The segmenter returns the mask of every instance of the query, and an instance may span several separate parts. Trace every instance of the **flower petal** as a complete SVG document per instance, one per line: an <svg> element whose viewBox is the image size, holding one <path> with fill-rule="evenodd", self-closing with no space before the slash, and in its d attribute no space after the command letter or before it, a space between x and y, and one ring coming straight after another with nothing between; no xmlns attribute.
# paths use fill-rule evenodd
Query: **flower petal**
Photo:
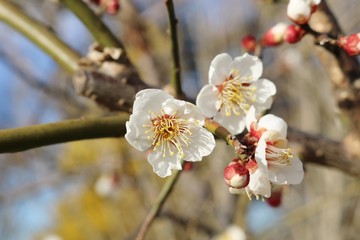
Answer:
<svg viewBox="0 0 360 240"><path fill-rule="evenodd" d="M255 159L259 168L263 171L266 172L268 168L268 163L266 159L266 148L267 146L266 139L263 135L267 132L264 132L258 143L258 144L255 150Z"/></svg>
<svg viewBox="0 0 360 240"><path fill-rule="evenodd" d="M210 65L209 72L209 83L213 85L218 85L224 82L230 72L230 68L229 67L231 63L233 60L231 56L226 53L222 53L222 54L217 55L212 61Z"/></svg>
<svg viewBox="0 0 360 240"><path fill-rule="evenodd" d="M190 142L188 146L184 146L183 148L184 154L184 159L187 161L195 162L196 161L201 161L203 156L208 156L213 150L215 146L215 141L214 137L210 132L205 129L201 127L195 127L191 129L192 134L190 137Z"/></svg>
<svg viewBox="0 0 360 240"><path fill-rule="evenodd" d="M270 165L269 166L268 174L270 181L271 181L278 184L298 184L302 181L304 176L304 172L302 163L297 156L294 156L291 160L291 164L287 166L283 167L277 167Z"/></svg>
<svg viewBox="0 0 360 240"><path fill-rule="evenodd" d="M273 130L279 132L279 138L284 139L286 138L287 132L287 125L285 121L283 119L272 114L268 114L259 119L258 126L260 128L264 128L268 130Z"/></svg>
<svg viewBox="0 0 360 240"><path fill-rule="evenodd" d="M248 132L250 132L250 128L252 123L254 122L256 123L257 121L255 113L255 109L254 106L251 106L246 115L246 121L245 119L246 125L246 129L247 127Z"/></svg>
<svg viewBox="0 0 360 240"><path fill-rule="evenodd" d="M274 83L269 80L265 79L259 79L259 80L254 83L254 84L256 87L255 97L258 104L265 103L268 99L276 94L276 88Z"/></svg>
<svg viewBox="0 0 360 240"><path fill-rule="evenodd" d="M139 91L136 95L136 98L134 102L133 108L133 112L140 111L144 113L145 112L146 113L151 109L152 112L159 112L161 108L161 104L158 104L163 102L167 99L174 99L171 95L164 91L159 89L147 89Z"/></svg>
<svg viewBox="0 0 360 240"><path fill-rule="evenodd" d="M250 175L250 181L248 187L254 195L258 195L267 197L267 198L271 196L271 187L270 182L266 175L262 170L258 169L254 172L254 173Z"/></svg>
<svg viewBox="0 0 360 240"><path fill-rule="evenodd" d="M245 54L239 57L235 58L235 59L231 67L239 71L241 77L250 77L252 78L244 82L252 82L258 80L262 74L263 70L263 65L261 61L258 57L250 55L246 53Z"/></svg>
<svg viewBox="0 0 360 240"><path fill-rule="evenodd" d="M219 100L217 95L218 91L216 87L212 85L205 85L201 90L198 95L196 100L196 104L200 109L205 116L208 117L212 117L216 115L217 111L216 105Z"/></svg>
<svg viewBox="0 0 360 240"><path fill-rule="evenodd" d="M245 127L245 117L246 117L245 113L243 113L239 116L234 114L229 115L231 116L226 116L224 108L223 107L219 113L214 116L214 120L218 122L228 130L231 134L235 135L240 133L243 132L243 131Z"/></svg>
<svg viewBox="0 0 360 240"><path fill-rule="evenodd" d="M161 177L165 177L170 176L172 172L171 171L172 169L176 169L181 170L182 168L180 162L179 155L175 154L172 156L166 155L168 156L164 157L163 156L161 151L155 151L151 153L150 153L148 157L149 164L150 163L153 167L153 171Z"/></svg>
<svg viewBox="0 0 360 240"><path fill-rule="evenodd" d="M127 131L125 135L126 140L135 148L139 150L140 151L144 151L150 148L151 146L151 140L148 139L148 135L144 132L149 128L144 128L144 125L151 125L151 122L149 118L148 114L144 114L143 112L134 112L126 123L126 127Z"/></svg>

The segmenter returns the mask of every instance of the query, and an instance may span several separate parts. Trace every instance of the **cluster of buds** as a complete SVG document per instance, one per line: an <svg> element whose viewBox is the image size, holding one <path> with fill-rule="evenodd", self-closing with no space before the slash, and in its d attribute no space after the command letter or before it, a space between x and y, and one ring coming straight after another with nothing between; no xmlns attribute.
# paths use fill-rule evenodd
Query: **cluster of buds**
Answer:
<svg viewBox="0 0 360 240"><path fill-rule="evenodd" d="M360 53L360 33L356 33L358 34L353 34L348 36L340 37L337 42L338 45L342 48L351 56L359 55Z"/></svg>
<svg viewBox="0 0 360 240"><path fill-rule="evenodd" d="M288 25L284 23L278 23L267 31L264 35L261 41L262 46L265 47L273 46L277 46L285 42L292 44L300 41L306 33L306 32L301 26L295 25Z"/></svg>
<svg viewBox="0 0 360 240"><path fill-rule="evenodd" d="M98 6L105 9L107 13L113 15L117 13L119 11L120 7L119 0L90 0L90 2L97 6Z"/></svg>
<svg viewBox="0 0 360 240"><path fill-rule="evenodd" d="M312 14L317 10L317 6L320 4L321 0L290 0L288 5L287 8L287 15L291 20L297 24L307 24L310 19Z"/></svg>

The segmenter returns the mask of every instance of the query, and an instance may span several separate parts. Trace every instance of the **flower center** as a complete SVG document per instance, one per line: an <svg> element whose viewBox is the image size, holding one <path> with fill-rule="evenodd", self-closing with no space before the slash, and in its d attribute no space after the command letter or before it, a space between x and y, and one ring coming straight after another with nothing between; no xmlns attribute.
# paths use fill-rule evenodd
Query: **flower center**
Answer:
<svg viewBox="0 0 360 240"><path fill-rule="evenodd" d="M294 157L293 156L290 148L285 149L283 148L279 148L272 145L268 144L266 150L266 159L270 164L275 165L280 167L283 166L290 165L291 163L290 159Z"/></svg>
<svg viewBox="0 0 360 240"><path fill-rule="evenodd" d="M145 132L148 136L148 140L152 141L153 150L155 151L159 148L162 153L164 158L168 152L171 156L175 155L175 150L182 159L184 155L183 151L182 144L188 145L190 142L188 135L192 135L189 129L189 122L185 119L178 118L176 112L172 114L166 114L162 109L160 114L149 113L151 120L151 125L144 125L144 127L149 129ZM151 131L153 133L149 135Z"/></svg>
<svg viewBox="0 0 360 240"><path fill-rule="evenodd" d="M252 103L256 101L254 94L256 90L256 87L251 85L251 83L244 83L240 80L244 80L244 77L241 77L239 72L233 69L229 75L222 84L217 86L219 91L218 95L219 99L219 110L224 106L226 116L230 116L233 113L238 116L241 115L241 110L246 113L249 109ZM248 77L249 80L251 77Z"/></svg>

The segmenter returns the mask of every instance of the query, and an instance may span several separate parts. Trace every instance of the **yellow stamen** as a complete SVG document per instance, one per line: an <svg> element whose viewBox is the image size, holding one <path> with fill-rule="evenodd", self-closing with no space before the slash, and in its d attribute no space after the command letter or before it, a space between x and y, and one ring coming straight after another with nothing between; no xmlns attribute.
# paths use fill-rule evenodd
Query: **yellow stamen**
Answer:
<svg viewBox="0 0 360 240"><path fill-rule="evenodd" d="M283 148L279 148L272 145L268 144L266 150L266 159L270 164L278 166L286 166L291 164L291 163L290 159L294 157L293 156L290 148L285 149Z"/></svg>
<svg viewBox="0 0 360 240"><path fill-rule="evenodd" d="M255 95L256 87L251 84L243 81L251 80L252 76L246 77L241 77L239 72L236 70L232 70L228 77L221 85L217 86L219 90L218 96L220 103L219 108L224 108L226 116L231 116L232 112L233 113L238 116L242 114L242 112L247 112L252 104L256 101Z"/></svg>

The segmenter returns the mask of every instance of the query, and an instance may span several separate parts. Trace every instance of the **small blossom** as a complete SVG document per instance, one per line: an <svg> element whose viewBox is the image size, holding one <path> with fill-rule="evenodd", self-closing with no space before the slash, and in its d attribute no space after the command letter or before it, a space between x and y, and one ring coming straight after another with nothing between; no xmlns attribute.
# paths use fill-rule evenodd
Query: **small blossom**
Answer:
<svg viewBox="0 0 360 240"><path fill-rule="evenodd" d="M196 99L196 104L201 110L206 117L213 118L227 129L233 134L241 133L245 127L245 116L251 106L255 107L257 116L266 109L270 108L272 101L272 97L276 92L275 85L270 81L266 79L259 79L262 74L263 68L261 60L255 56L245 54L234 59L225 52L216 56L211 63L209 71L209 83L202 88Z"/></svg>
<svg viewBox="0 0 360 240"><path fill-rule="evenodd" d="M204 118L199 109L194 105L187 102L174 99L172 96L161 90L153 89L146 89L137 93L133 108L133 112L129 120L126 124L127 133L125 137L132 146L141 151L151 150L148 156L148 161L153 167L154 172L161 177L165 177L171 175L171 170L176 169L180 170L182 167L180 162L183 159L190 162L201 161L203 156L209 155L212 151L215 145L214 136L209 132L203 128L204 122Z"/></svg>
<svg viewBox="0 0 360 240"><path fill-rule="evenodd" d="M251 53L255 52L255 51L257 44L256 39L253 35L249 34L251 35L248 35L242 38L241 41L242 46L245 51Z"/></svg>
<svg viewBox="0 0 360 240"><path fill-rule="evenodd" d="M238 189L243 188L247 186L249 182L249 171L240 161L236 161L236 158L235 161L230 162L230 163L224 170L224 179L226 183L229 187Z"/></svg>
<svg viewBox="0 0 360 240"><path fill-rule="evenodd" d="M284 120L271 114L265 115L257 122L255 118L255 114L254 109L250 109L247 119L247 127L250 133L260 139L255 150L255 159L259 168L260 169L267 174L267 176L271 182L281 185L286 184L298 184L302 181L304 174L302 163L296 155L292 154L291 149L287 147L288 142L286 138L287 132L287 125Z"/></svg>
<svg viewBox="0 0 360 240"><path fill-rule="evenodd" d="M353 34L348 36L340 37L338 41L338 45L341 47L351 56L359 55L360 53L360 33L356 33L358 34Z"/></svg>
<svg viewBox="0 0 360 240"><path fill-rule="evenodd" d="M284 39L284 35L287 28L287 24L283 23L277 23L277 24L269 29L264 35L261 42L262 44L262 46L276 46L282 43Z"/></svg>
<svg viewBox="0 0 360 240"><path fill-rule="evenodd" d="M224 231L210 239L213 240L245 240L247 239L245 231L243 229L236 225L230 225Z"/></svg>
<svg viewBox="0 0 360 240"><path fill-rule="evenodd" d="M94 187L95 192L101 197L108 197L114 194L118 188L120 184L120 178L118 174L116 173L103 173L96 181Z"/></svg>
<svg viewBox="0 0 360 240"><path fill-rule="evenodd" d="M293 21L298 24L306 24L309 20L311 16L312 13L317 9L317 5L320 4L321 0L290 0L288 5L287 8L287 14L289 18Z"/></svg>
<svg viewBox="0 0 360 240"><path fill-rule="evenodd" d="M273 189L270 197L266 199L266 201L270 206L275 208L280 206L282 201L282 191L283 191L281 187L276 187L276 189Z"/></svg>
<svg viewBox="0 0 360 240"><path fill-rule="evenodd" d="M292 44L300 41L305 34L307 32L299 26L297 25L289 25L286 30L284 36L284 40L288 43Z"/></svg>

